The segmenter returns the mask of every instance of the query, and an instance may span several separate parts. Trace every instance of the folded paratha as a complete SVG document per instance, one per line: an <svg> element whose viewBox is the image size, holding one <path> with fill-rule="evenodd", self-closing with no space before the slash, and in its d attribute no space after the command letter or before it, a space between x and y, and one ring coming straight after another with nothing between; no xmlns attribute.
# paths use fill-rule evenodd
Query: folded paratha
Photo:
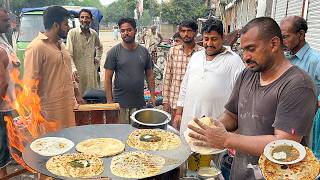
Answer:
<svg viewBox="0 0 320 180"><path fill-rule="evenodd" d="M95 176L101 174L104 170L103 161L99 158L93 155L91 155L80 153L71 153L73 154L68 154L60 155L52 157L48 160L46 164L46 168L52 173L59 176L72 177L90 177Z"/></svg>
<svg viewBox="0 0 320 180"><path fill-rule="evenodd" d="M112 158L111 165L111 173L117 176L127 178L136 178L138 179L150 177L154 176L158 174L165 163L165 159L159 156L153 155L147 153L139 152L126 152Z"/></svg>
<svg viewBox="0 0 320 180"><path fill-rule="evenodd" d="M222 152L226 150L224 149L220 149L207 147L195 146L194 144L197 140L190 137L189 135L192 131L191 129L187 128L188 129L184 132L184 136L186 140L191 149L191 151L201 154L205 155L221 153ZM215 126L212 120L208 117L203 117L199 119L199 121L211 127L215 127ZM198 127L199 129L199 127L193 120L188 123L194 126L194 127Z"/></svg>
<svg viewBox="0 0 320 180"><path fill-rule="evenodd" d="M95 139L88 139L77 144L76 146L76 150L83 153L95 155L99 157L103 157L112 156L120 153L124 151L126 145L119 140L112 138L97 138Z"/></svg>
<svg viewBox="0 0 320 180"><path fill-rule="evenodd" d="M177 148L181 143L180 137L177 135L173 133L160 129L139 129L134 131L128 136L127 143L129 146L140 150L169 150Z"/></svg>
<svg viewBox="0 0 320 180"><path fill-rule="evenodd" d="M309 148L305 147L307 153L304 159L296 164L284 165L274 163L269 160L262 154L259 159L259 166L261 170L263 175L266 179L267 180L277 180L281 179L286 180L312 180L316 178L319 173L319 170L320 166L319 162L312 152Z"/></svg>
<svg viewBox="0 0 320 180"><path fill-rule="evenodd" d="M59 137L45 137L43 138L37 139L30 144L30 148L35 152L43 156L53 156L57 155L62 154L70 150L74 145L74 143L70 140L65 138Z"/></svg>

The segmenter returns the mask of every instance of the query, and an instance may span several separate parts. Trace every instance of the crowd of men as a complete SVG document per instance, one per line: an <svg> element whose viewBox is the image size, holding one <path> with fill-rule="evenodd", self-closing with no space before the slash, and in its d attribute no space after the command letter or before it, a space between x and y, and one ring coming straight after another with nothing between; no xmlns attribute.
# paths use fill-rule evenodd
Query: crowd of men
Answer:
<svg viewBox="0 0 320 180"><path fill-rule="evenodd" d="M272 18L266 17L255 18L246 24L240 32L240 40L243 51L243 59L224 44L223 23L217 19L209 19L199 31L197 23L191 20L182 21L179 25L178 31L173 37L176 45L171 47L166 62L163 86L163 110L171 113L172 125L182 133L189 127L192 131L189 136L198 140L197 145L209 147L235 149L236 152L231 170L231 179L256 179L253 170L248 168L248 164L256 165L267 143L279 139L290 139L312 148L316 156L320 159L320 112L316 113L318 109L318 99L320 82L320 53L311 47L305 40L308 27L304 19L297 16L283 18L279 26ZM92 17L90 10L82 9L79 14L81 26L69 31L67 10L59 6L49 6L44 13L45 32L41 32L30 44L25 52L24 81L38 80L40 82L32 88L41 98L41 109L47 121L56 121L60 128L76 126L73 110L75 103L84 103L82 96L88 88L98 88L96 68L100 66L102 46L97 33L89 27ZM120 103L120 123L130 123L130 115L135 111L145 106L144 93L144 81L146 77L151 96L151 102L155 104L155 87L153 71L153 59L156 45L162 41L161 35L156 32L154 26L144 37L152 37L146 41L147 47L138 44L135 39L137 31L136 22L131 18L121 18L118 22L118 27L122 41L107 52L105 64L105 91L108 104L115 102ZM13 68L19 67L19 63L12 48L2 35L0 43L0 95L9 97L14 100L14 84L9 75ZM9 116L14 109L1 97L0 102L0 178L6 174L5 167L10 160L4 116ZM8 29L9 19L5 9L0 9L0 33L5 33ZM197 119L203 116L211 117L216 127L208 127ZM202 34L203 47L194 42L198 31ZM199 126L199 128L187 124L193 119ZM66 46L61 42L61 38L67 38Z"/></svg>

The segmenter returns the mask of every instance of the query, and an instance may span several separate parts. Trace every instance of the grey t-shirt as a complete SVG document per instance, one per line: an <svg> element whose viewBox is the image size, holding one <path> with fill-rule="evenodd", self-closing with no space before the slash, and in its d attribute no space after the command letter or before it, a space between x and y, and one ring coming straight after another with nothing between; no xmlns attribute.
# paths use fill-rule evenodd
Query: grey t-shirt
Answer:
<svg viewBox="0 0 320 180"><path fill-rule="evenodd" d="M132 50L125 49L120 43L112 48L108 53L106 59L104 66L105 70L106 69L114 70L115 74L113 89L113 98L114 102L118 102L121 107L128 108L134 108L141 107L145 105L144 96L144 87L145 71L152 68L152 65L150 55L147 49L140 45L138 45L136 49Z"/></svg>
<svg viewBox="0 0 320 180"><path fill-rule="evenodd" d="M274 128L290 133L294 133L303 137L302 143L306 145L306 136L309 135L313 120L317 107L317 101L314 84L308 75L302 70L295 66L290 68L276 80L270 84L265 86L260 86L260 73L255 73L247 69L244 70L239 76L237 80L232 93L227 104L225 106L226 110L237 115L238 117L238 134L251 136L266 135L274 135ZM237 151L235 158L232 165L231 179L235 179L240 180L244 179L248 180L255 179L254 176L253 170L247 168L247 164L257 165L259 157L250 155Z"/></svg>

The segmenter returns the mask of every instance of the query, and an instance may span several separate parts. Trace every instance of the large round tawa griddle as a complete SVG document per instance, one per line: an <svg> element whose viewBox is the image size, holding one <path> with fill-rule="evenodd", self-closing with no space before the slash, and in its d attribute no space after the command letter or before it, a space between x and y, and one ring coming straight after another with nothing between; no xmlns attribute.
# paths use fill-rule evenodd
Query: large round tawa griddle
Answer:
<svg viewBox="0 0 320 180"><path fill-rule="evenodd" d="M135 149L128 146L126 142L129 134L136 129L130 125L126 124L100 124L96 125L90 125L80 126L69 128L63 129L60 131L53 133L49 133L45 135L40 137L63 137L69 139L74 142L75 145L84 140L92 138L115 138L121 141L126 144L125 149L126 152L131 151L139 151ZM173 150L161 151L145 151L151 154L160 155L166 159L166 163L159 173L157 175L165 173L179 166L186 161L190 154L190 149L186 142L181 137L181 145L177 148ZM42 174L56 178L63 179L74 179L55 175L48 171L45 165L50 157L42 156L36 153L30 149L30 142L26 147L22 155L23 159L28 166L34 170ZM106 158L102 158L104 162L104 172L100 175L95 177L109 177L113 180L122 179L128 179L115 176L111 173L110 166L112 157L108 157ZM66 153L70 153L77 152L74 147Z"/></svg>

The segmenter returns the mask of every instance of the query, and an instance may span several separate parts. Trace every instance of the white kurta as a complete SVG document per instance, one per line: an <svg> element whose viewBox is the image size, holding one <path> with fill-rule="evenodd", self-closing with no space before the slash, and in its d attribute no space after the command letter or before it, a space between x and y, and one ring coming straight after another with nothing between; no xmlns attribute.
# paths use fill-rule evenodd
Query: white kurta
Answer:
<svg viewBox="0 0 320 180"><path fill-rule="evenodd" d="M239 74L245 67L240 57L226 46L226 50L222 53L218 55L211 61L206 61L206 55L204 50L194 53L189 62L186 73L182 82L177 105L183 107L183 111L180 130L182 134L187 128L187 123L195 117L209 116L216 119L223 113L225 105L231 93L236 80Z"/></svg>

